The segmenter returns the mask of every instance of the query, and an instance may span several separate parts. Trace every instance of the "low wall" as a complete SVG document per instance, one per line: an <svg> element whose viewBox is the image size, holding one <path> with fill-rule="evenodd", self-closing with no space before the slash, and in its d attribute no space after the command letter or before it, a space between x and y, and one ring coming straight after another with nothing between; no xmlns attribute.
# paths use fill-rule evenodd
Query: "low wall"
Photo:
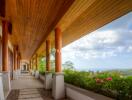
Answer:
<svg viewBox="0 0 132 100"><path fill-rule="evenodd" d="M45 76L41 74L39 76L40 80L44 82L45 80Z"/></svg>
<svg viewBox="0 0 132 100"><path fill-rule="evenodd" d="M75 86L69 84L65 84L66 88L66 96L71 99L74 100L114 100L114 99L104 96L100 94L94 93L94 92L79 88Z"/></svg>

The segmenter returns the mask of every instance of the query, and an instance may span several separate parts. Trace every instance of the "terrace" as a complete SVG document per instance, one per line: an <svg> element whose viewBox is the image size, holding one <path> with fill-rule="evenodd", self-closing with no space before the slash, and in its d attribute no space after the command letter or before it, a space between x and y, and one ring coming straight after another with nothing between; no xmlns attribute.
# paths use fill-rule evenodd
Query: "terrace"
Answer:
<svg viewBox="0 0 132 100"><path fill-rule="evenodd" d="M0 100L54 100L67 100L71 99L76 100L112 100L114 99L99 94L76 87L76 84L71 85L64 83L64 75L62 69L62 64L61 49L67 45L87 34L98 29L103 26L124 15L132 11L132 0L48 0L0 0L0 39L1 37L0 46L0 92ZM38 63L42 57L46 57L46 66L45 73L43 76L39 71L39 67ZM50 54L53 49L55 50L55 63L54 74L50 71L52 70L51 65L51 58ZM68 80L72 76L72 72L66 76L66 82L71 83L75 83ZM77 77L73 75L73 81ZM80 78L79 82L82 82L81 77Z"/></svg>

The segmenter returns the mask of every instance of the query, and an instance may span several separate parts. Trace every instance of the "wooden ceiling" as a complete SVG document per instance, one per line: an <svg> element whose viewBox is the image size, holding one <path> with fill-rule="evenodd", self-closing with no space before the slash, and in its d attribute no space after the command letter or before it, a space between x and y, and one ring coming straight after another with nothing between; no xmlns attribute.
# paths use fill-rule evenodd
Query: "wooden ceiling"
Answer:
<svg viewBox="0 0 132 100"><path fill-rule="evenodd" d="M103 26L120 17L132 11L132 0L76 0L70 8L63 17L58 24L62 30L63 36L63 46L64 46L80 38L93 31L94 31Z"/></svg>
<svg viewBox="0 0 132 100"><path fill-rule="evenodd" d="M99 28L124 15L132 11L132 0L75 0L71 7L68 10L58 23L57 26L61 26L60 27L62 31L63 41L63 47L76 40ZM38 51L39 52L43 55L44 54L44 50L43 52L40 51L45 49L44 48L43 44ZM53 32L52 35L54 35Z"/></svg>
<svg viewBox="0 0 132 100"><path fill-rule="evenodd" d="M12 23L13 27L12 35L10 35L10 40L12 41L13 45L18 45L23 59L29 59L34 53L40 44L45 40L48 35L53 29L56 25L60 19L65 13L71 5L72 4L74 0L6 0L6 18Z"/></svg>
<svg viewBox="0 0 132 100"><path fill-rule="evenodd" d="M52 41L52 46L54 46L54 33L53 28L54 30L55 26L59 26L60 27L62 31L63 45L64 46L72 42L89 33L122 16L132 11L132 0L74 0L24 0L7 0L6 5L6 15L13 25L13 30L12 34L10 38L13 44L15 44L19 45L19 48L22 55L22 58L30 58L36 52L42 54L44 54L45 48L45 43L44 42L47 37L51 39Z"/></svg>
<svg viewBox="0 0 132 100"><path fill-rule="evenodd" d="M5 0L0 0L0 15L1 17L5 17Z"/></svg>
<svg viewBox="0 0 132 100"><path fill-rule="evenodd" d="M39 48L37 49L36 54L38 54L38 56L43 57L41 56L46 56L46 41L43 41L43 42ZM53 31L48 35L47 39L49 39L51 43L51 49L55 47L55 42L54 44L55 39L54 34L55 36L54 31ZM34 56L35 56L35 55L34 54Z"/></svg>

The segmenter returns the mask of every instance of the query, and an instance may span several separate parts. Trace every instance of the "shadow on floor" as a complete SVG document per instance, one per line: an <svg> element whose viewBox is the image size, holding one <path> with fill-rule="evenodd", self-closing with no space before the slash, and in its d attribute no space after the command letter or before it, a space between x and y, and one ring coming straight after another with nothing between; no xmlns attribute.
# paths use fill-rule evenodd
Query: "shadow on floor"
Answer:
<svg viewBox="0 0 132 100"><path fill-rule="evenodd" d="M53 100L51 91L44 90L43 88L30 88L26 89L22 89L16 90L12 90L7 98L7 100ZM69 100L67 99L62 99L65 100Z"/></svg>
<svg viewBox="0 0 132 100"><path fill-rule="evenodd" d="M19 90L15 89L17 90L11 90L10 94L8 95L7 100L17 100L19 95Z"/></svg>

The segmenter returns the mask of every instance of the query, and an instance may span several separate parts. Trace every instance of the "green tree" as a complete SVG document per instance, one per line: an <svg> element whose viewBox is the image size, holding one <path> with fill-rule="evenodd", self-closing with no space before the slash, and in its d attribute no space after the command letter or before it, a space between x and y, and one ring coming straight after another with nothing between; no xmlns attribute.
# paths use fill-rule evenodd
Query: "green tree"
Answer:
<svg viewBox="0 0 132 100"><path fill-rule="evenodd" d="M70 69L72 69L70 70L74 69L74 65L72 61L67 61L62 65L65 71L65 69Z"/></svg>
<svg viewBox="0 0 132 100"><path fill-rule="evenodd" d="M51 56L50 54L51 58L50 62L51 66L51 72L55 72L55 48L52 48L51 51Z"/></svg>
<svg viewBox="0 0 132 100"><path fill-rule="evenodd" d="M40 57L39 60L39 65L38 63L39 68L39 72L43 74L45 71L46 66L45 57Z"/></svg>

